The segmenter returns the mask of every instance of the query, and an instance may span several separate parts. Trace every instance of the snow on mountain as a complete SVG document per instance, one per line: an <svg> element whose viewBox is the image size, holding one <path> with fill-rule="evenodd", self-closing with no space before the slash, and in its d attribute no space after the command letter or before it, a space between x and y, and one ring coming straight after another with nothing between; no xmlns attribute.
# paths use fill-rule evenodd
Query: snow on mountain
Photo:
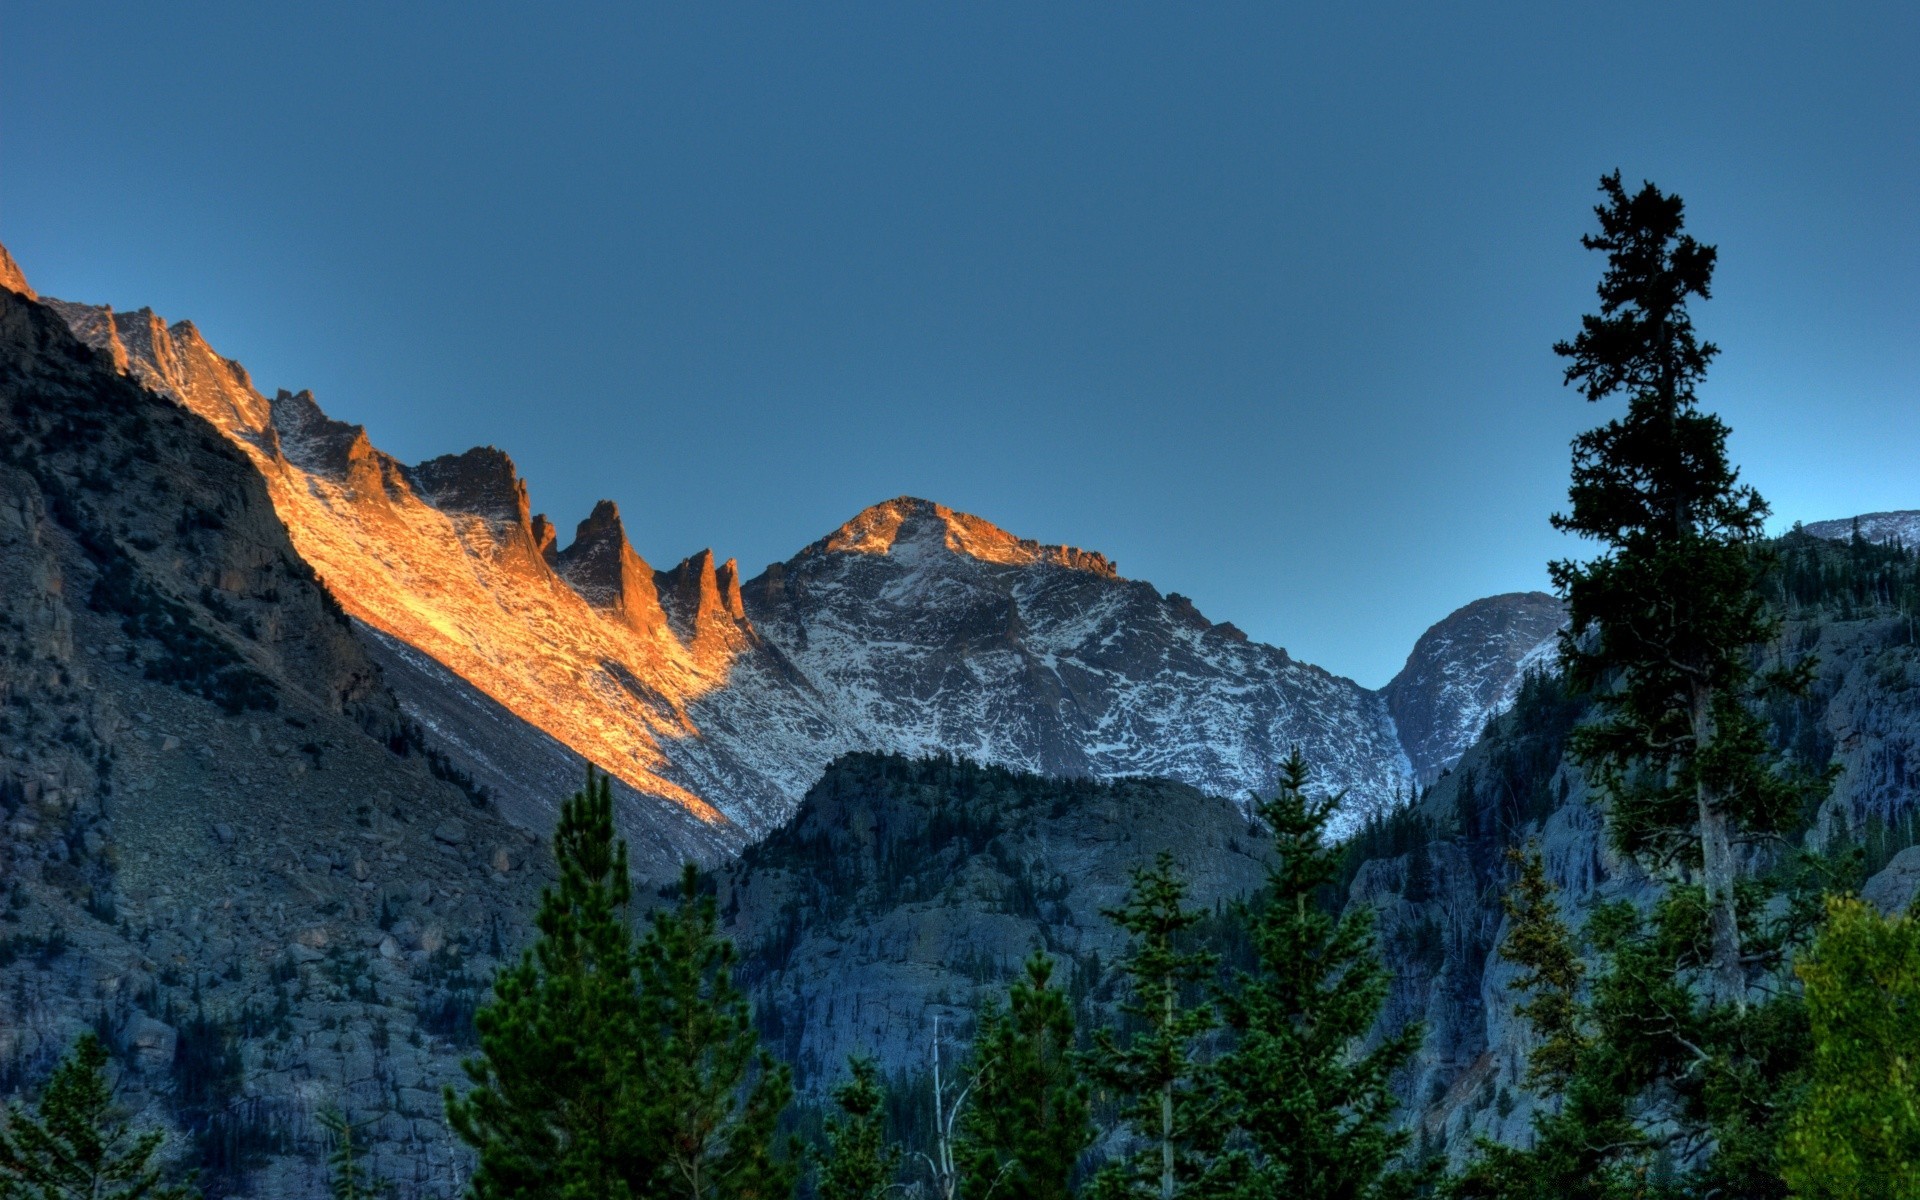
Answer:
<svg viewBox="0 0 1920 1200"><path fill-rule="evenodd" d="M1328 785L1347 791L1349 822L1403 794L1417 770L1456 756L1494 707L1511 699L1524 636L1467 629L1426 646L1425 668L1376 693L1206 619L1185 598L1124 577L1100 554L1020 539L979 518L909 497L876 505L794 557L742 585L737 567L706 552L657 572L628 544L617 508L603 501L564 548L505 453L487 446L409 466L375 449L362 428L331 420L307 392L262 395L241 365L214 352L190 323L50 300L78 335L127 372L207 419L252 459L297 549L356 621L406 711L511 810L541 824L581 760L593 762L623 785L623 823L651 868L725 855L783 821L830 760L852 750L956 754L1006 766L1101 779L1157 774L1235 798L1272 787L1275 764L1298 745ZM1394 705L1422 732L1405 748Z"/></svg>
<svg viewBox="0 0 1920 1200"><path fill-rule="evenodd" d="M1427 784L1452 765L1478 739L1488 720L1512 706L1527 672L1551 667L1557 658L1558 633L1566 619L1561 601L1543 592L1499 594L1469 603L1434 625L1417 641L1403 669L1385 688L1386 702L1420 783Z"/></svg>
<svg viewBox="0 0 1920 1200"><path fill-rule="evenodd" d="M1354 814L1388 802L1410 781L1410 770L1380 696L1203 617L1183 598L1119 576L1112 563L1094 553L1017 539L981 520L924 500L904 497L874 506L826 538L747 583L744 592L751 622L828 698L841 720L874 738L875 748L913 755L941 751L1042 773L1103 778L1155 774L1236 798L1271 789L1276 765L1298 744L1328 785L1348 791Z"/></svg>
<svg viewBox="0 0 1920 1200"><path fill-rule="evenodd" d="M1804 533L1831 540L1848 540L1857 528L1862 538L1870 542L1896 542L1910 549L1920 549L1920 509L1862 514L1854 517L1808 523L1800 527Z"/></svg>

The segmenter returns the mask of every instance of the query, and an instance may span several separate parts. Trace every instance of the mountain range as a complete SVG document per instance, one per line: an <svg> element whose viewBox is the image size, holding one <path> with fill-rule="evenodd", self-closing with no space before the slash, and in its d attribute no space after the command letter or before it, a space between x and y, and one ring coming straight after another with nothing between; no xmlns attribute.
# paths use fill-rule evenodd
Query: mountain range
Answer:
<svg viewBox="0 0 1920 1200"><path fill-rule="evenodd" d="M1164 849L1195 881L1195 897L1217 913L1257 885L1264 833L1238 800L1298 743L1321 781L1347 789L1346 904L1374 912L1379 948L1393 976L1379 1032L1421 1019L1429 1031L1414 1065L1395 1086L1426 1143L1464 1154L1477 1134L1516 1141L1532 1111L1524 1089L1531 1032L1497 952L1508 849L1536 843L1577 910L1601 899L1647 901L1659 882L1621 857L1605 836L1604 809L1565 755L1584 704L1551 676L1558 603L1537 593L1490 597L1439 621L1413 648L1398 678L1373 691L1207 619L1091 552L1023 540L932 502L898 498L867 510L786 561L746 578L708 553L656 572L630 545L609 503L583 521L563 547L505 455L488 448L408 466L298 393L266 396L186 323L42 301L0 250L0 1096L32 1086L83 1028L101 1031L117 1057L117 1097L165 1129L211 1195L327 1195L319 1112L331 1106L362 1129L372 1169L406 1198L456 1195L463 1161L440 1111L489 981L529 938L534 896L552 877L544 840L553 799L576 788L586 760L619 772L623 823L644 874L703 858L766 1038L816 1099L851 1050L881 1055L904 1096L924 1069L929 1020L959 1033L1038 946L1096 1017L1114 998L1121 939L1106 916L1129 868ZM1812 653L1819 663L1808 695L1768 707L1768 736L1798 762L1836 770L1807 846L1860 845L1871 901L1903 908L1920 888L1920 651L1912 556L1852 541L1853 520L1812 524L1779 541L1784 662ZM1859 521L1865 541L1905 540L1896 513Z"/></svg>
<svg viewBox="0 0 1920 1200"><path fill-rule="evenodd" d="M603 500L564 543L505 453L490 446L407 465L376 449L364 428L332 420L308 392L262 393L241 364L218 353L190 322L46 298L77 336L125 374L203 418L254 464L296 549L350 616L404 711L452 762L529 827L541 828L589 761L623 784L622 822L642 870L658 872L685 858L716 862L777 827L833 758L848 752L945 753L1041 774L1108 779L1154 775L1234 798L1270 788L1275 764L1297 745L1346 796L1345 826L1386 808L1447 767L1512 696L1524 671L1549 657L1562 614L1552 597L1529 592L1478 600L1433 627L1389 686L1375 692L1204 617L1187 598L1126 577L1100 553L1033 542L936 503L906 496L874 505L800 552L752 577L708 551L656 570L630 545L617 506Z"/></svg>

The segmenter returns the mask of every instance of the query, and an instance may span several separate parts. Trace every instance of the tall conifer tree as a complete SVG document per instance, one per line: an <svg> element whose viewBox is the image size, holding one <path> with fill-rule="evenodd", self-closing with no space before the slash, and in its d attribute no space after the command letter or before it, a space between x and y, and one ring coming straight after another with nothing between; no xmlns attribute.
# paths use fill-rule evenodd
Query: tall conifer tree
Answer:
<svg viewBox="0 0 1920 1200"><path fill-rule="evenodd" d="M1753 652L1778 632L1756 586L1756 546L1768 508L1727 459L1727 425L1698 407L1697 391L1718 348L1697 338L1688 304L1709 297L1717 251L1685 233L1683 201L1649 184L1629 194L1617 171L1601 180L1598 233L1582 236L1583 246L1606 253L1598 313L1584 316L1580 333L1554 350L1569 361L1564 378L1593 403L1624 397L1625 413L1574 440L1570 512L1553 517L1556 527L1600 542L1603 552L1592 561L1552 563L1551 576L1571 608L1561 652L1571 681L1596 691L1602 719L1577 731L1572 748L1610 801L1610 832L1622 849L1662 865L1685 862L1699 869L1710 941L1705 966L1712 1001L1744 1006L1746 991L1734 845L1740 834L1780 830L1798 813L1807 783L1779 770L1751 702L1762 684L1795 686L1806 672L1757 679Z"/></svg>
<svg viewBox="0 0 1920 1200"><path fill-rule="evenodd" d="M964 1200L1069 1200L1074 1169L1093 1138L1086 1081L1080 1078L1074 1045L1075 1025L1067 996L1051 983L1053 962L1037 950L1027 961L1025 978L1012 983L1006 1007L990 1007L982 1016L973 1056L975 1078L969 1107L962 1113L960 1144L956 1154Z"/></svg>
<svg viewBox="0 0 1920 1200"><path fill-rule="evenodd" d="M638 950L639 1022L645 1078L638 1125L657 1162L651 1195L692 1200L783 1200L791 1194L799 1163L798 1144L776 1136L778 1122L792 1094L789 1072L760 1046L747 999L732 980L735 947L719 933L715 900L702 892L692 864L684 869L676 906L654 912L650 929Z"/></svg>
<svg viewBox="0 0 1920 1200"><path fill-rule="evenodd" d="M553 842L560 879L543 892L535 922L540 936L518 963L495 976L493 999L475 1015L481 1054L462 1065L474 1085L463 1098L446 1089L447 1112L453 1129L479 1156L469 1190L479 1200L609 1200L646 1194L656 1165L635 1118L642 1097L652 1091L644 1075L633 941L629 921L630 886L625 842L614 836L610 781L590 770L586 787L564 803Z"/></svg>
<svg viewBox="0 0 1920 1200"><path fill-rule="evenodd" d="M1394 1128L1391 1077L1416 1051L1423 1033L1417 1025L1403 1028L1363 1054L1356 1049L1373 1025L1386 998L1389 976L1377 956L1369 912L1359 909L1336 917L1329 910L1331 886L1339 875L1339 850L1325 836L1338 797L1308 797L1309 769L1297 749L1282 766L1278 794L1258 807L1275 840L1276 862L1250 928L1257 963L1221 1001L1233 1047L1215 1066L1228 1114L1246 1146L1217 1163L1210 1189L1247 1197L1325 1197L1334 1200L1387 1200L1414 1194L1431 1175L1424 1167L1400 1165L1411 1134Z"/></svg>
<svg viewBox="0 0 1920 1200"><path fill-rule="evenodd" d="M1122 965L1129 993L1121 1011L1134 1021L1136 1029L1123 1047L1110 1028L1095 1032L1089 1075L1124 1100L1123 1116L1143 1144L1138 1151L1105 1167L1095 1182L1101 1198L1144 1197L1172 1200L1204 1170L1194 1142L1213 1121L1200 1086L1201 1064L1195 1059L1199 1041L1216 1023L1210 1007L1184 1004L1182 994L1211 977L1216 957L1207 951L1182 948L1181 941L1203 914L1185 907L1187 888L1169 852L1162 852L1151 867L1136 868L1124 904L1104 914L1133 936Z"/></svg>
<svg viewBox="0 0 1920 1200"><path fill-rule="evenodd" d="M1665 1173L1693 1195L1785 1196L1776 1165L1782 1093L1790 1088L1807 1046L1806 1009L1785 971L1787 952L1802 936L1803 896L1769 909L1770 882L1742 877L1739 841L1786 830L1824 789L1825 775L1787 765L1772 748L1754 702L1766 691L1804 689L1813 662L1761 674L1754 665L1779 622L1764 606L1757 579L1770 562L1757 542L1767 507L1727 460L1725 423L1698 408L1696 390L1717 350L1696 338L1687 304L1708 297L1717 252L1685 234L1682 201L1648 184L1630 195L1617 172L1601 180L1600 230L1582 243L1607 255L1599 313L1586 316L1579 336L1554 348L1570 361L1565 378L1593 402L1624 395L1626 413L1575 439L1570 514L1554 518L1559 528L1598 540L1604 551L1590 563L1555 562L1551 572L1573 611L1561 645L1571 682L1596 694L1599 719L1575 731L1571 749L1605 799L1613 841L1667 881L1650 912L1621 901L1595 907L1583 933L1599 964L1582 998L1565 971L1567 938L1537 870L1524 872L1508 908L1517 916L1504 955L1528 968L1533 1000L1521 1007L1545 1038L1531 1081L1550 1086L1530 1150L1488 1147L1458 1189L1461 1196L1640 1196L1650 1173Z"/></svg>

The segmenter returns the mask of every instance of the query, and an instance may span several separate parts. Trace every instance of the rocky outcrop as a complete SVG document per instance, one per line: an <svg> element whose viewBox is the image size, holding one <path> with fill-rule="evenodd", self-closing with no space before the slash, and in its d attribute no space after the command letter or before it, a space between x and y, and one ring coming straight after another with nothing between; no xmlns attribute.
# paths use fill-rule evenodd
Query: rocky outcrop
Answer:
<svg viewBox="0 0 1920 1200"><path fill-rule="evenodd" d="M601 500L577 528L572 544L556 555L555 563L562 578L593 607L609 612L614 618L648 636L658 636L667 621L652 568L634 551L626 535L617 506L610 500Z"/></svg>
<svg viewBox="0 0 1920 1200"><path fill-rule="evenodd" d="M1426 631L1416 643L1404 667L1384 689L1387 705L1420 784L1430 784L1477 740L1489 720L1511 707L1526 673L1550 668L1556 659L1558 633L1565 622L1564 605L1546 592L1495 595L1463 606Z"/></svg>
<svg viewBox="0 0 1920 1200"><path fill-rule="evenodd" d="M9 290L30 300L39 299L38 294L30 285L13 258L4 246L0 244L0 289Z"/></svg>

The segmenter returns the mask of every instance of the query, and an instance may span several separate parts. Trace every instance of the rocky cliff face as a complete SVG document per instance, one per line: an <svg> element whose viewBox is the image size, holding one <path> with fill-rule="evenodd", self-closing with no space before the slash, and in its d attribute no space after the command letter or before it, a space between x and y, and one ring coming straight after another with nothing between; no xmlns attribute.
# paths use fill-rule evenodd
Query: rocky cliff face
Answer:
<svg viewBox="0 0 1920 1200"><path fill-rule="evenodd" d="M1504 849L1536 841L1573 920L1602 898L1650 901L1660 884L1610 848L1603 811L1565 755L1567 735L1586 709L1548 678L1522 688L1515 705L1414 808L1361 839L1370 854L1355 876L1349 902L1372 907L1396 978L1384 1024L1423 1019L1430 1032L1406 1091L1429 1134L1461 1152L1478 1133L1510 1141L1525 1138L1532 1107L1520 1083L1533 1042L1529 1028L1514 1015L1513 969L1495 953L1507 930L1496 899L1510 878ZM1919 568L1912 559L1849 560L1850 551L1796 533L1779 543L1786 563L1786 627L1777 652L1789 661L1812 654L1819 662L1817 681L1805 700L1776 700L1767 710L1776 744L1802 763L1839 769L1831 796L1799 838L1812 848L1852 842L1863 846L1869 875L1862 891L1890 910L1907 905L1920 887L1920 850L1907 849L1920 834L1920 695L1920 658L1912 618ZM1748 850L1750 866L1764 864L1761 850Z"/></svg>
<svg viewBox="0 0 1920 1200"><path fill-rule="evenodd" d="M55 312L11 288L0 290L0 938L0 1092L39 1080L82 1028L101 1029L120 1057L119 1099L177 1134L168 1152L200 1165L211 1195L324 1196L317 1109L339 1105L365 1123L373 1161L410 1196L449 1195L457 1179L440 1117L439 1088L457 1079L462 1022L496 956L515 938L537 888L538 841L439 776L342 611L298 555L256 466L198 414L153 393L76 339Z"/></svg>
<svg viewBox="0 0 1920 1200"><path fill-rule="evenodd" d="M1556 659L1558 633L1566 618L1563 604L1550 594L1533 592L1505 594L1471 602L1432 627L1417 641L1403 669L1385 688L1386 703L1420 784L1430 784L1478 739L1488 721L1512 706L1526 673L1550 668Z"/></svg>

